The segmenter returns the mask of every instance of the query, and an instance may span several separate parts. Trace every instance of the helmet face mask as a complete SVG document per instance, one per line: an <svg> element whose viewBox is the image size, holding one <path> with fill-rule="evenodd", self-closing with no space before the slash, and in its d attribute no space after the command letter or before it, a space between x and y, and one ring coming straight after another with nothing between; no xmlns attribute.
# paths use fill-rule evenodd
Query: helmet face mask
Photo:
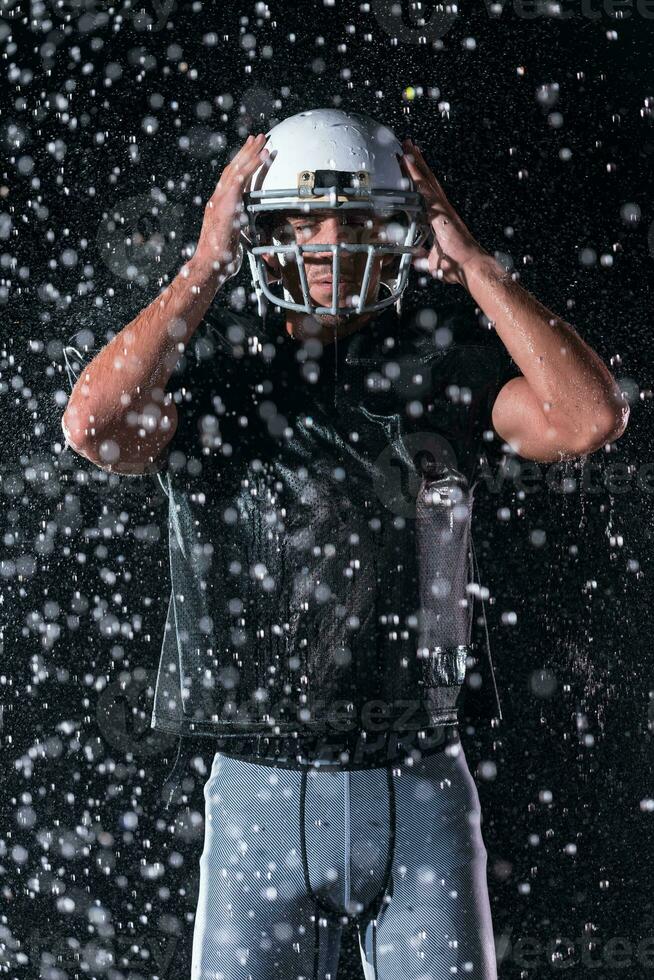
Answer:
<svg viewBox="0 0 654 980"><path fill-rule="evenodd" d="M358 315L382 310L393 303L397 305L406 286L413 256L427 236L428 226L421 196L415 192L399 166L400 145L390 130L367 117L335 110L317 110L296 115L274 127L268 135L270 158L254 175L251 190L244 195L248 224L242 235L262 316L269 303L284 309L315 315ZM284 284L283 298L272 291L265 257L283 269L295 264L300 295L294 299ZM321 306L311 294L306 267L318 263L332 279L331 304ZM334 215L342 217L336 241L325 242L311 233L326 217ZM348 305L342 303L343 266L350 274L355 265L360 271L360 283ZM390 295L366 302L376 268ZM389 282L387 270L397 266ZM306 165L302 171L296 167L300 160Z"/></svg>
<svg viewBox="0 0 654 980"><path fill-rule="evenodd" d="M359 209L349 211L337 210L326 210L319 213L306 213L300 210L288 210L259 215L254 222L257 245L289 245L294 243L309 244L315 234L315 228L321 225L323 218L334 217L339 221L339 241L354 244L377 244L400 243L404 241L407 235L410 222L406 215L396 211L383 212Z"/></svg>

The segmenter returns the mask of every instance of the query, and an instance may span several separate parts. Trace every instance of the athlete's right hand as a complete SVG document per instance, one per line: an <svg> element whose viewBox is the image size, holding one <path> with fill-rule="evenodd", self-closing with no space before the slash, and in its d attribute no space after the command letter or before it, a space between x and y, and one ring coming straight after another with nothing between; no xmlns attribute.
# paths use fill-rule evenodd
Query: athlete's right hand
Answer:
<svg viewBox="0 0 654 980"><path fill-rule="evenodd" d="M251 135L223 171L216 187L205 208L203 223L195 255L211 263L219 263L222 274L228 278L238 271L237 255L241 226L241 216L244 210L243 195L249 188L250 179L260 165L269 159L269 151L264 148L266 134Z"/></svg>

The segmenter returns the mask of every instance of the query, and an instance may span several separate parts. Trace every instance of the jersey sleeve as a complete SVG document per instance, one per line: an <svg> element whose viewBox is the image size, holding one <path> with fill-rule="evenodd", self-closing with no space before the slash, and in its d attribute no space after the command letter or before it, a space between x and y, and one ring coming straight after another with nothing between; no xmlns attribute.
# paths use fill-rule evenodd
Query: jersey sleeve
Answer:
<svg viewBox="0 0 654 980"><path fill-rule="evenodd" d="M248 355L253 324L223 308L214 305L208 312L201 326L190 341L167 386L177 407L178 423L175 434L158 459L157 464L178 486L198 488L221 479L221 473L230 462L248 449L260 427L260 421L253 398L253 380L252 359Z"/></svg>
<svg viewBox="0 0 654 980"><path fill-rule="evenodd" d="M520 371L498 336L480 325L473 310L459 300L440 305L432 337L427 340L426 346L440 353L432 356L426 420L430 429L445 437L457 467L472 482L483 465L495 467L503 456L503 441L492 427L492 409L499 391L510 378L520 376Z"/></svg>
<svg viewBox="0 0 654 980"><path fill-rule="evenodd" d="M228 312L216 306L210 308L179 358L166 386L166 394L172 398L177 410L177 425L175 433L146 472L141 474L116 473L126 484L156 478L166 487L167 475L178 484L188 482L199 475L213 451L227 455L230 449L225 444L222 421L226 418L236 418L243 412L246 387L239 366L247 345L247 333ZM69 394L86 366L101 351L101 347L81 348L79 344L70 343L63 348Z"/></svg>

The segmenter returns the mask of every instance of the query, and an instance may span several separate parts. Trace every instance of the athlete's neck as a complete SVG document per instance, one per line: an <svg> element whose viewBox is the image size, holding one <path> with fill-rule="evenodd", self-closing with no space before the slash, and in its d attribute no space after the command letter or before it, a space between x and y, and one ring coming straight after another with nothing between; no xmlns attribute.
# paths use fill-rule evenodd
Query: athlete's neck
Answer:
<svg viewBox="0 0 654 980"><path fill-rule="evenodd" d="M372 312L353 316L341 316L321 315L315 316L294 311L290 311L287 315L285 330L288 335L294 339L300 341L312 338L318 339L324 345L332 344L336 340L348 336L362 328L376 315Z"/></svg>

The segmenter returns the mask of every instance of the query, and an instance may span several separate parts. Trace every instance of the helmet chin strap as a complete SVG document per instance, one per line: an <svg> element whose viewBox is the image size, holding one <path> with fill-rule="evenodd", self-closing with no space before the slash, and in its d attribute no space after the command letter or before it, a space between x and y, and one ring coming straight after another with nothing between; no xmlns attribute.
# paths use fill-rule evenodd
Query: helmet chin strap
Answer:
<svg viewBox="0 0 654 980"><path fill-rule="evenodd" d="M403 291L398 297L394 305L398 316L401 316L403 295ZM384 280L380 280L380 287L383 286L392 294L393 290L391 286Z"/></svg>
<svg viewBox="0 0 654 980"><path fill-rule="evenodd" d="M249 249L247 253L250 268L252 281L255 289L257 304L257 313L262 319L265 327L268 305L268 301L261 287L257 265L256 258Z"/></svg>
<svg viewBox="0 0 654 980"><path fill-rule="evenodd" d="M401 316L403 300L404 290L399 295L394 305L398 316ZM388 290L389 294L393 295L394 289L385 279L379 279L379 288L384 287ZM383 310L379 312L380 316L384 312ZM379 298L379 293L377 296L377 301Z"/></svg>

